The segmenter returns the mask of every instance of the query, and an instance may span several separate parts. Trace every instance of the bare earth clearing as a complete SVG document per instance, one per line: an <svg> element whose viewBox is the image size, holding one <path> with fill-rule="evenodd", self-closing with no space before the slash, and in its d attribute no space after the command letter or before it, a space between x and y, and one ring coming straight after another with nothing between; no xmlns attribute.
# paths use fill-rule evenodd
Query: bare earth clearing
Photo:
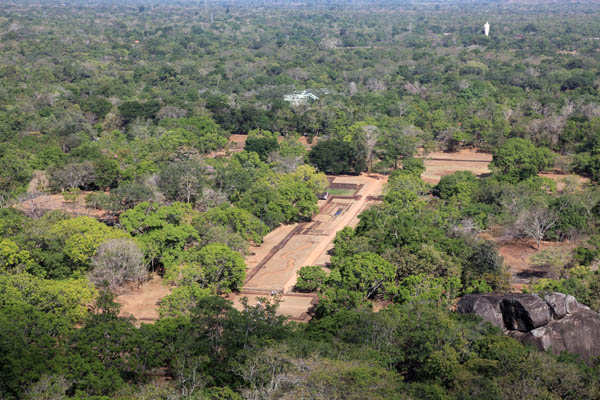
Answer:
<svg viewBox="0 0 600 400"><path fill-rule="evenodd" d="M556 187L559 191L565 189L565 180L571 181L579 186L590 183L590 179L586 177L581 176L574 174L567 174L545 173L539 173L538 175L542 177L548 178L556 182Z"/></svg>
<svg viewBox="0 0 600 400"><path fill-rule="evenodd" d="M148 323L155 322L159 318L158 310L158 306L161 299L169 294L172 289L164 284L161 277L154 273L152 279L137 287L132 288L131 290L117 297L115 301L121 305L120 316L134 316L139 323Z"/></svg>
<svg viewBox="0 0 600 400"><path fill-rule="evenodd" d="M247 281L240 293L230 296L236 306L240 307L240 298L247 297L251 305L256 304L259 297L269 296L275 291L283 294L279 312L293 320L304 321L308 320L307 312L317 301L316 295L290 292L296 283L296 272L300 267L308 265L325 265L329 260L328 252L337 232L346 226L356 223L358 214L368 205L373 204L381 194L385 180L384 176L363 174L359 176L336 176L332 184L354 184L358 190L355 195L342 197L332 196L326 201L320 201L321 212L309 222L283 226L270 233L261 247L251 249L253 254L245 259L249 268Z"/></svg>
<svg viewBox="0 0 600 400"><path fill-rule="evenodd" d="M532 279L547 277L548 268L530 265L530 257L537 252L533 245L532 241L525 239L516 239L508 240L499 235L493 236L487 233L480 236L498 243L499 253L504 259L505 265L509 268L513 290L518 291L530 283ZM476 175L482 175L490 172L488 165L492 159L492 154L481 153L471 149L464 149L456 153L436 152L430 153L425 157L425 164L426 170L421 176L424 181L433 184L438 183L441 177L463 170L471 171ZM539 173L540 176L551 179L556 182L558 191L565 187L565 179L571 180L579 185L589 183L589 179L575 174ZM558 247L563 248L567 251L575 247L574 243L566 241L564 242L541 242L541 250L551 247Z"/></svg>
<svg viewBox="0 0 600 400"><path fill-rule="evenodd" d="M538 266L532 265L530 260L532 256L538 252L532 240L528 239L504 239L500 237L493 237L488 234L482 234L480 237L497 242L499 254L504 258L504 263L509 269L512 290L520 292L526 286L530 284L532 279L536 279L549 277L549 267ZM576 247L575 243L569 241L555 242L541 241L539 250L544 250L549 248L556 247L569 251Z"/></svg>
<svg viewBox="0 0 600 400"><path fill-rule="evenodd" d="M476 175L480 175L490 173L488 165L492 160L492 155L488 153L482 153L472 149L463 149L459 151L450 153L446 152L432 152L423 157L426 170L421 176L424 181L431 184L437 184L443 176L449 175L458 171L470 171Z"/></svg>
<svg viewBox="0 0 600 400"><path fill-rule="evenodd" d="M73 202L67 202L62 194L48 195L42 195L19 203L14 207L20 210L31 216L38 217L49 211L57 210L61 210L70 214L80 216L88 216L98 218L103 218L107 213L105 211L86 207L85 198L91 192L81 191Z"/></svg>

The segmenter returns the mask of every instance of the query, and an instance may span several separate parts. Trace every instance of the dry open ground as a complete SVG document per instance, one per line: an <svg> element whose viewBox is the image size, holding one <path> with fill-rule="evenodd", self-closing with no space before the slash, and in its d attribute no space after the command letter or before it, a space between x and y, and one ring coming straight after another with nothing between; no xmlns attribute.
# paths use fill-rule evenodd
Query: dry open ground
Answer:
<svg viewBox="0 0 600 400"><path fill-rule="evenodd" d="M115 301L121 305L120 315L125 316L134 316L139 323L147 323L156 321L159 317L158 310L158 306L161 299L169 294L171 289L163 283L163 280L155 273L150 280L137 287L132 288L116 298Z"/></svg>
<svg viewBox="0 0 600 400"><path fill-rule="evenodd" d="M328 201L319 201L321 211L311 222L281 226L266 236L261 246L251 248L251 253L246 259L250 278L241 293L230 297L239 308L239 299L243 296L248 297L250 304L255 304L259 297L267 295L273 290L284 290L280 312L292 319L307 320L307 312L316 302L316 295L301 295L290 292L296 281L296 271L303 265L325 265L330 261L328 252L332 247L336 232L346 226L355 226L358 222L358 214L379 201L375 199L382 194L385 181L385 177L375 175L371 176L364 174L360 176L339 176L332 179L333 183L358 185L357 198L333 198ZM155 321L158 317L158 302L171 291L156 275L152 280L117 298L122 307L122 315L132 315L141 322ZM428 155L433 160L427 160L424 178L437 182L444 175L463 169L479 171L487 156L473 151L464 151L458 154L436 153ZM42 196L36 199L20 203L17 207L26 210L41 209L45 211L59 209L79 215L102 216L102 211L85 208L84 196L88 193L82 193L74 204L65 203L62 195ZM240 151L243 147L246 135L232 135L229 147L231 151ZM257 266L264 261L262 267L257 270ZM308 148L310 144L304 143Z"/></svg>
<svg viewBox="0 0 600 400"><path fill-rule="evenodd" d="M464 170L473 172L476 175L482 175L490 172L488 165L492 159L492 155L488 153L483 153L473 149L463 149L457 152L432 152L423 157L426 170L421 176L424 181L431 184L437 184L443 176L449 175L455 172Z"/></svg>
<svg viewBox="0 0 600 400"><path fill-rule="evenodd" d="M337 232L343 228L355 222L357 216L367 205L375 203L374 197L380 196L385 180L384 176L363 174L359 176L336 176L332 183L337 184L354 184L358 190L354 197L347 198L331 197L328 201L320 202L321 211L309 222L280 227L269 234L261 246L252 249L253 253L246 260L249 267L248 278L241 292L230 297L239 308L240 298L246 296L251 304L255 304L260 296L268 296L274 291L283 293L279 313L292 319L303 321L308 319L307 311L316 303L316 295L301 295L291 292L296 282L296 272L300 267L308 265L325 265L329 260L329 250Z"/></svg>
<svg viewBox="0 0 600 400"><path fill-rule="evenodd" d="M291 289L296 282L296 270L305 265L324 265L330 260L327 252L331 247L336 232L346 226L358 223L357 215L365 209L377 202L373 197L381 196L386 177L361 175L335 177L332 182L337 183L355 184L360 188L355 199L337 198L333 197L327 201L318 201L322 211L307 223L284 225L274 230L266 236L262 245L251 248L251 253L246 258L249 278L241 293L229 296L236 307L241 308L240 299L246 296L250 305L255 305L260 297L268 297L272 290L284 290L279 314L285 315L292 320L307 321L309 317L307 313L316 303L316 295L292 293ZM148 323L158 320L158 305L161 299L170 292L170 288L164 285L157 275L151 280L116 298L117 302L122 305L121 314L134 316L140 322ZM265 264L257 270L260 263Z"/></svg>
<svg viewBox="0 0 600 400"><path fill-rule="evenodd" d="M511 286L514 291L520 291L525 287L529 285L533 280L550 276L550 272L547 267L532 265L531 261L531 257L539 251L554 247L558 247L567 251L571 251L577 244L570 241L556 242L542 241L538 250L533 240L525 238L511 238L505 237L501 234L492 234L492 232L483 232L479 237L495 242L498 246L499 255L503 257L505 266L507 267L510 275Z"/></svg>
<svg viewBox="0 0 600 400"><path fill-rule="evenodd" d="M543 177L548 178L556 182L556 189L560 191L564 189L568 180L575 184L579 186L584 185L590 183L590 179L576 174L569 174L547 173L539 173L539 176Z"/></svg>
<svg viewBox="0 0 600 400"><path fill-rule="evenodd" d="M81 191L73 202L67 202L62 194L48 195L42 195L16 204L15 208L19 209L29 215L36 216L40 216L47 212L57 210L61 210L70 214L81 216L88 216L98 218L100 218L106 215L106 211L86 207L85 198L91 192Z"/></svg>

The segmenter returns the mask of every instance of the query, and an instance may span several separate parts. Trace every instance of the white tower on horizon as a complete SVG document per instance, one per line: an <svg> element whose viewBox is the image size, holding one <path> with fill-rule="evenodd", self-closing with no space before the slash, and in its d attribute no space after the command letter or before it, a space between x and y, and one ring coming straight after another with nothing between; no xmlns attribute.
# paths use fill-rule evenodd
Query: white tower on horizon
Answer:
<svg viewBox="0 0 600 400"><path fill-rule="evenodd" d="M485 36L489 36L490 26L489 22L486 22L484 26L484 32Z"/></svg>

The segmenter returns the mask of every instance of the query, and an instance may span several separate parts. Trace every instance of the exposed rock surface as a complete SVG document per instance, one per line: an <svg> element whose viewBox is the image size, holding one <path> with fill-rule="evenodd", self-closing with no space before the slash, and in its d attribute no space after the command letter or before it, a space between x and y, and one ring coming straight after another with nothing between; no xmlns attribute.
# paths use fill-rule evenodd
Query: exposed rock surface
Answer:
<svg viewBox="0 0 600 400"><path fill-rule="evenodd" d="M517 330L527 332L539 327L547 324L552 319L552 312L550 306L542 299L538 296L525 294L508 294L503 297L500 303L500 310L501 310L505 328L509 330Z"/></svg>
<svg viewBox="0 0 600 400"><path fill-rule="evenodd" d="M568 314L575 312L578 308L586 308L588 307L579 304L573 296L560 293L551 293L544 296L544 299L552 309L555 317L557 319L563 318Z"/></svg>
<svg viewBox="0 0 600 400"><path fill-rule="evenodd" d="M544 351L549 350L556 354L565 351L579 355L587 361L594 357L600 356L600 315L587 307L578 303L574 297L560 293L551 293L543 297L531 294L513 294L497 295L489 294L464 296L458 303L457 308L460 313L475 313L485 320L502 329L510 336L524 343L533 345Z"/></svg>
<svg viewBox="0 0 600 400"><path fill-rule="evenodd" d="M483 319L498 327L499 328L504 329L503 317L499 305L503 298L503 295L467 295L462 297L457 306L458 311L463 314L468 313L473 313L478 315Z"/></svg>
<svg viewBox="0 0 600 400"><path fill-rule="evenodd" d="M552 321L545 326L530 331L527 336L523 338L523 342L535 345L542 350L550 350L556 354L562 351L580 355L584 360L589 360L593 357L600 356L600 318L599 314L590 310L580 310L567 316L562 319Z"/></svg>

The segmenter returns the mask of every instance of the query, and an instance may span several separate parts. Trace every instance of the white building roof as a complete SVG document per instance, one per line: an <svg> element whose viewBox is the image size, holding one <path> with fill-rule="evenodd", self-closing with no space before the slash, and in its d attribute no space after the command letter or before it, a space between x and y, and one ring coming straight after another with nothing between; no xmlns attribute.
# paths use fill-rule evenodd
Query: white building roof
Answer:
<svg viewBox="0 0 600 400"><path fill-rule="evenodd" d="M320 98L307 90L299 92L295 92L292 94L284 95L283 100L291 103L291 104L296 106L308 103L310 101L315 101Z"/></svg>

